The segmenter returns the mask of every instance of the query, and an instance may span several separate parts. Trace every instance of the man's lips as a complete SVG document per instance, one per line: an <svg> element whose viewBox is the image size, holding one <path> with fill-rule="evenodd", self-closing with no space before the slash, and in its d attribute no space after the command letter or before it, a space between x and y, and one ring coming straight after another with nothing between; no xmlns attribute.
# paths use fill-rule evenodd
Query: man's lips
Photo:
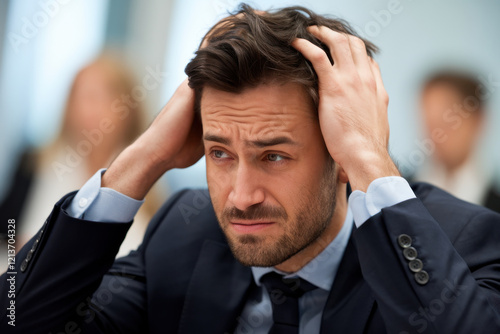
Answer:
<svg viewBox="0 0 500 334"><path fill-rule="evenodd" d="M275 222L267 221L250 221L246 220L244 221L230 221L231 225L236 232L243 233L250 233L258 231L274 225Z"/></svg>

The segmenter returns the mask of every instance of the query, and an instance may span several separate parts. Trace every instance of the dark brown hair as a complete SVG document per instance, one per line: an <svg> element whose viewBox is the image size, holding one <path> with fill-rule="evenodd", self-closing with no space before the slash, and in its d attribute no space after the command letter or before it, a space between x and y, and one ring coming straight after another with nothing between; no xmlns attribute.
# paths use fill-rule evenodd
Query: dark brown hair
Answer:
<svg viewBox="0 0 500 334"><path fill-rule="evenodd" d="M291 7L270 11L258 11L245 4L241 4L238 10L212 27L205 36L201 45L195 56L186 67L185 71L189 78L189 86L195 90L196 101L195 106L198 111L203 87L208 86L224 91L237 93L248 87L254 87L268 81L280 83L294 82L302 85L311 97L313 103L317 106L318 102L318 79L311 63L299 52L290 45L295 38L304 38L323 49L333 63L328 47L308 32L306 28L312 25L325 26L335 31L352 35L358 36L346 21L320 16L302 6ZM369 56L376 52L378 48L369 42L363 39Z"/></svg>
<svg viewBox="0 0 500 334"><path fill-rule="evenodd" d="M447 86L455 91L460 95L462 99L473 98L476 104L474 110L480 113L484 112L484 104L483 99L479 98L478 94L482 86L479 80L475 79L473 75L471 74L454 70L443 70L435 73L426 80L423 85L423 89L424 93L428 89L436 85L443 85Z"/></svg>

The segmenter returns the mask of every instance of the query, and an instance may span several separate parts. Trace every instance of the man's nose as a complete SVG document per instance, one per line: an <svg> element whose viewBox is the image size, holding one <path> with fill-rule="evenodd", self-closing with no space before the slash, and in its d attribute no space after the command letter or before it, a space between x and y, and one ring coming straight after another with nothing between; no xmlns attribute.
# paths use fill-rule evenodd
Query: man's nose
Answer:
<svg viewBox="0 0 500 334"><path fill-rule="evenodd" d="M265 197L265 193L262 184L262 180L256 168L243 163L240 163L233 178L232 187L228 200L237 208L243 211L253 205L262 203Z"/></svg>

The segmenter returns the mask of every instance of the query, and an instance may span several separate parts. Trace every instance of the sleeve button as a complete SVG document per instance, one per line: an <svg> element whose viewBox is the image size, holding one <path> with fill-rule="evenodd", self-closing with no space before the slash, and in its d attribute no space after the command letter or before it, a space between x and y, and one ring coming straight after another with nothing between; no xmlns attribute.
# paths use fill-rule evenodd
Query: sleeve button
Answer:
<svg viewBox="0 0 500 334"><path fill-rule="evenodd" d="M423 264L421 260L419 259L415 259L411 261L410 260L409 264L408 264L411 271L416 273L421 271L423 268Z"/></svg>
<svg viewBox="0 0 500 334"><path fill-rule="evenodd" d="M409 235L403 234L402 234L398 236L398 244L403 248L407 248L411 246L412 244L412 239Z"/></svg>
<svg viewBox="0 0 500 334"><path fill-rule="evenodd" d="M423 270L414 274L415 279L418 284L423 285L427 284L429 280L429 276L427 272Z"/></svg>
<svg viewBox="0 0 500 334"><path fill-rule="evenodd" d="M25 272L27 268L28 264L28 261L24 260L26 261L23 261L20 268L21 270L21 272Z"/></svg>
<svg viewBox="0 0 500 334"><path fill-rule="evenodd" d="M32 256L34 252L33 250L30 250L27 255L25 261L28 262L32 259Z"/></svg>
<svg viewBox="0 0 500 334"><path fill-rule="evenodd" d="M403 254L406 259L410 261L416 259L418 254L417 250L413 247L408 247L403 250Z"/></svg>
<svg viewBox="0 0 500 334"><path fill-rule="evenodd" d="M38 245L39 241L39 239L36 239L33 244L31 250L32 251L34 252L36 249Z"/></svg>

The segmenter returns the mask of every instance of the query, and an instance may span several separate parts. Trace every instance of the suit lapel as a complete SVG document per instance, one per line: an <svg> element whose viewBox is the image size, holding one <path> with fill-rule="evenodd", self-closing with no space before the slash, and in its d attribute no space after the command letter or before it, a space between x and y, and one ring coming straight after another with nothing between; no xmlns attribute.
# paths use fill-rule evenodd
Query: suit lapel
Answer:
<svg viewBox="0 0 500 334"><path fill-rule="evenodd" d="M228 246L212 240L206 240L203 245L188 288L179 326L179 333L183 334L208 332L219 333L233 332L236 325L236 320L244 305L246 293L251 285L252 277L250 268L244 266L235 260Z"/></svg>
<svg viewBox="0 0 500 334"><path fill-rule="evenodd" d="M250 268L244 266L235 260L228 245L211 240L206 240L203 245L189 285L180 321L179 333L184 334L205 332L224 333L234 332L237 318L241 313L245 303L247 294L252 283L252 277ZM370 289L363 279L354 242L351 235L323 312L321 327L321 333L363 333L371 313L375 306L373 295Z"/></svg>
<svg viewBox="0 0 500 334"><path fill-rule="evenodd" d="M374 299L370 289L363 279L356 249L353 239L352 233L349 241L325 306L322 318L321 333L362 333L366 325L374 304Z"/></svg>

